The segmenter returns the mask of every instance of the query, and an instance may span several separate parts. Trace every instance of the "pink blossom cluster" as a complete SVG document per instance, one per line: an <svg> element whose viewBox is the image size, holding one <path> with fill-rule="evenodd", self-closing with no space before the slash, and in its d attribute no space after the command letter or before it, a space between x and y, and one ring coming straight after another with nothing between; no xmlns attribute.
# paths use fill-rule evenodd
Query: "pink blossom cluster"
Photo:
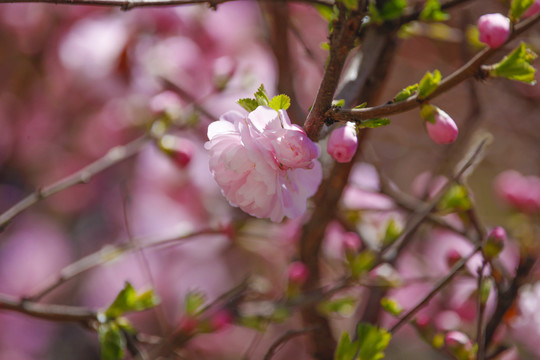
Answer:
<svg viewBox="0 0 540 360"><path fill-rule="evenodd" d="M534 213L540 211L540 178L535 176L524 176L513 170L508 170L498 175L494 182L494 188L496 193L501 200L513 207L519 211L527 213Z"/></svg>
<svg viewBox="0 0 540 360"><path fill-rule="evenodd" d="M302 128L291 123L286 111L282 110L277 111L267 107L260 106L246 116L236 111L230 111L222 115L219 119L208 126L208 141L205 146L210 154L210 169L223 194L232 206L238 207L249 214L261 218L269 218L276 223L285 217L296 218L304 214L306 210L307 199L315 193L322 179L321 165L317 159L319 153L318 148L307 136Z"/></svg>

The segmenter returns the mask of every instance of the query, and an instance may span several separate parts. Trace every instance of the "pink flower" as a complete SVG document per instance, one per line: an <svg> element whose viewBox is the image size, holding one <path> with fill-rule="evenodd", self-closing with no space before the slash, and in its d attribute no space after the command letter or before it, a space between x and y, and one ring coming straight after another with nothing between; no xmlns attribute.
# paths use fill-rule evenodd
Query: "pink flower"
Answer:
<svg viewBox="0 0 540 360"><path fill-rule="evenodd" d="M349 122L344 126L340 127L332 131L328 141L327 150L333 159L340 163L346 163L351 161L357 149L358 141L354 122Z"/></svg>
<svg viewBox="0 0 540 360"><path fill-rule="evenodd" d="M452 118L446 113L440 109L436 107L434 115L434 123L427 121L426 124L426 129L430 137L435 143L440 144L448 144L453 143L456 139L458 135L458 128L456 124Z"/></svg>
<svg viewBox="0 0 540 360"><path fill-rule="evenodd" d="M528 8L522 16L522 18L526 18L531 17L535 15L539 12L540 12L540 0L535 0L532 5Z"/></svg>
<svg viewBox="0 0 540 360"><path fill-rule="evenodd" d="M309 275L309 270L305 264L301 262L297 261L292 263L291 263L288 268L288 278L290 283L299 284L304 284L307 279Z"/></svg>
<svg viewBox="0 0 540 360"><path fill-rule="evenodd" d="M501 14L497 13L489 14L481 16L478 20L479 40L492 48L497 48L504 44L509 39L511 23L509 19Z"/></svg>
<svg viewBox="0 0 540 360"><path fill-rule="evenodd" d="M534 213L540 211L540 178L533 176L524 176L513 170L508 170L498 175L494 182L495 191L499 198L519 211L527 213Z"/></svg>
<svg viewBox="0 0 540 360"><path fill-rule="evenodd" d="M204 145L210 154L210 169L223 194L232 206L236 206L251 215L261 218L269 218L275 222L281 221L283 217L296 218L304 214L306 210L307 199L315 193L322 179L322 171L318 159L318 148L298 125L292 125L285 110L276 111L267 107L260 106L246 117L238 112L232 111L223 114L218 121L211 123L208 128L209 141Z"/></svg>

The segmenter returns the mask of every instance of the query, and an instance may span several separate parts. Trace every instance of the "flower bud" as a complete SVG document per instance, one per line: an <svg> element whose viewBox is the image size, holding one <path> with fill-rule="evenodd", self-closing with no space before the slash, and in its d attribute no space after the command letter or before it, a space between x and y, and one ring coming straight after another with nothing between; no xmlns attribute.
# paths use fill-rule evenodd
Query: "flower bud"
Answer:
<svg viewBox="0 0 540 360"><path fill-rule="evenodd" d="M159 148L167 154L179 168L185 168L190 162L192 158L193 154L195 150L195 145L189 140L184 138L180 138L172 135L164 135L159 142Z"/></svg>
<svg viewBox="0 0 540 360"><path fill-rule="evenodd" d="M445 336L445 343L448 348L453 349L472 347L472 342L466 334L462 332L458 331L449 331Z"/></svg>
<svg viewBox="0 0 540 360"><path fill-rule="evenodd" d="M463 258L462 257L460 253L455 249L451 249L447 252L446 257L446 262L448 267L451 268L459 261Z"/></svg>
<svg viewBox="0 0 540 360"><path fill-rule="evenodd" d="M355 123L349 122L344 126L340 127L332 131L327 146L327 150L333 159L340 163L346 163L351 161L358 147L358 141Z"/></svg>
<svg viewBox="0 0 540 360"><path fill-rule="evenodd" d="M297 261L291 263L288 268L288 278L290 283L293 284L300 285L306 282L307 279L309 275L309 270L305 264L301 262Z"/></svg>
<svg viewBox="0 0 540 360"><path fill-rule="evenodd" d="M485 246L484 244L483 252L486 257L490 259L497 257L504 248L504 244L507 238L507 235L505 229L499 226L492 229L488 234L487 240Z"/></svg>
<svg viewBox="0 0 540 360"><path fill-rule="evenodd" d="M195 331L199 324L199 321L195 318L191 316L185 316L180 320L179 329L182 333L187 335L191 334Z"/></svg>
<svg viewBox="0 0 540 360"><path fill-rule="evenodd" d="M479 40L492 48L497 48L504 44L508 39L510 35L510 27L511 29L510 19L498 13L491 14L482 15L478 20Z"/></svg>
<svg viewBox="0 0 540 360"><path fill-rule="evenodd" d="M454 121L447 113L435 106L431 105L424 105L421 110L421 115L426 122L426 129L431 139L438 144L449 144L454 142L458 135L458 127Z"/></svg>
<svg viewBox="0 0 540 360"><path fill-rule="evenodd" d="M227 310L226 309L222 309L217 312L211 316L210 321L210 326L213 332L214 331L218 331L222 330L228 326L233 322L233 317L231 313Z"/></svg>
<svg viewBox="0 0 540 360"><path fill-rule="evenodd" d="M357 233L353 232L347 232L343 234L343 247L346 253L353 253L353 254L357 253L360 248L362 244L360 238Z"/></svg>
<svg viewBox="0 0 540 360"><path fill-rule="evenodd" d="M539 12L540 12L540 0L535 0L532 5L528 8L522 16L522 18L526 18L531 17L535 15Z"/></svg>

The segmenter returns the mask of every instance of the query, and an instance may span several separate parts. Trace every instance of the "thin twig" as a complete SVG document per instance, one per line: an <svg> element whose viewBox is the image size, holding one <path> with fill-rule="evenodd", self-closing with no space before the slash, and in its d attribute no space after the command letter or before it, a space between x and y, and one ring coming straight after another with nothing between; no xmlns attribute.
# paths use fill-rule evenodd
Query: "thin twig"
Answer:
<svg viewBox="0 0 540 360"><path fill-rule="evenodd" d="M156 236L139 238L135 238L132 242L106 246L98 251L86 256L67 266L61 270L59 276L56 277L35 294L25 299L36 301L40 299L61 285L79 275L89 270L98 266L114 260L123 255L140 249L161 246L168 246L178 242L188 240L198 236L216 234L220 234L222 230L208 229L185 234L185 230L181 230L180 233L166 236Z"/></svg>
<svg viewBox="0 0 540 360"><path fill-rule="evenodd" d="M400 318L398 322L391 327L389 331L392 333L394 333L413 317L420 309L427 305L432 298L454 278L460 271L464 267L468 260L474 256L480 249L482 247L478 246L468 256L463 258L457 262L448 274L437 282L434 287L419 303L409 310Z"/></svg>
<svg viewBox="0 0 540 360"><path fill-rule="evenodd" d="M476 342L478 346L477 355L477 360L485 360L485 348L483 327L484 323L485 303L482 298L483 294L481 289L482 287L482 283L484 279L483 274L485 268L488 262L484 259L481 265L478 270L477 287L477 317Z"/></svg>
<svg viewBox="0 0 540 360"><path fill-rule="evenodd" d="M265 355L264 360L271 360L274 355L279 349L283 345L287 342L294 338L308 333L316 330L315 326L308 328L296 330L290 330L285 333L276 340L270 347Z"/></svg>
<svg viewBox="0 0 540 360"><path fill-rule="evenodd" d="M4 228L6 224L19 214L33 205L48 197L64 190L74 185L87 183L97 174L122 161L138 153L149 141L149 137L145 135L123 146L117 146L108 151L106 155L80 170L52 184L37 190L17 203L0 215L0 229Z"/></svg>

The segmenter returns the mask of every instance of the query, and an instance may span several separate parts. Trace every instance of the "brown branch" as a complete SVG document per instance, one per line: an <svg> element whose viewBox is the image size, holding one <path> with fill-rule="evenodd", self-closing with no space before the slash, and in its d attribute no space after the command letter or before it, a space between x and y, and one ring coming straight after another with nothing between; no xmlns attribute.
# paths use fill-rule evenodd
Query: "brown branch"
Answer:
<svg viewBox="0 0 540 360"><path fill-rule="evenodd" d="M0 0L0 3L44 3L62 5L89 5L94 6L117 7L127 11L134 8L143 7L162 7L201 4L200 5L206 4L211 8L216 9L218 5L228 2L237 1L239 0ZM335 3L330 0L266 0L264 1L285 2L298 2L331 6Z"/></svg>
<svg viewBox="0 0 540 360"><path fill-rule="evenodd" d="M270 347L265 355L264 360L271 360L274 355L279 349L280 346L292 339L299 336L304 335L315 330L315 328L306 328L304 329L294 330L290 330L285 333L276 340Z"/></svg>
<svg viewBox="0 0 540 360"><path fill-rule="evenodd" d="M343 67L350 50L354 47L354 42L366 11L360 10L351 11L350 16L346 16L346 10L343 4L338 4L339 12L339 16L333 23L333 30L329 37L330 46L328 62L312 108L308 115L304 126L307 134L312 140L317 141L326 118L325 114L331 107L335 91L338 85ZM362 1L358 7L362 9L365 7Z"/></svg>
<svg viewBox="0 0 540 360"><path fill-rule="evenodd" d="M42 304L25 300L20 300L8 295L0 294L0 311L5 310L13 311L33 317L51 321L66 322L72 322L81 324L85 326L90 326L92 322L97 321L97 313L87 308L70 306L58 305Z"/></svg>
<svg viewBox="0 0 540 360"><path fill-rule="evenodd" d="M403 101L395 103L389 103L382 105L360 109L345 109L333 108L329 109L325 115L329 120L345 122L350 121L360 122L364 120L389 116L408 111L420 106L421 104L438 96L453 88L465 80L478 74L481 70L481 66L492 56L499 50L497 49L485 48L460 68L442 80L436 90L424 99L419 99L417 94L414 95ZM528 29L540 20L540 13L516 25L507 43Z"/></svg>
<svg viewBox="0 0 540 360"><path fill-rule="evenodd" d="M149 137L145 135L125 145L112 148L106 155L80 170L52 184L39 189L32 194L27 196L0 215L0 229L4 228L6 224L19 214L33 205L48 197L64 190L74 185L88 183L95 175L120 162L138 153L149 141Z"/></svg>

